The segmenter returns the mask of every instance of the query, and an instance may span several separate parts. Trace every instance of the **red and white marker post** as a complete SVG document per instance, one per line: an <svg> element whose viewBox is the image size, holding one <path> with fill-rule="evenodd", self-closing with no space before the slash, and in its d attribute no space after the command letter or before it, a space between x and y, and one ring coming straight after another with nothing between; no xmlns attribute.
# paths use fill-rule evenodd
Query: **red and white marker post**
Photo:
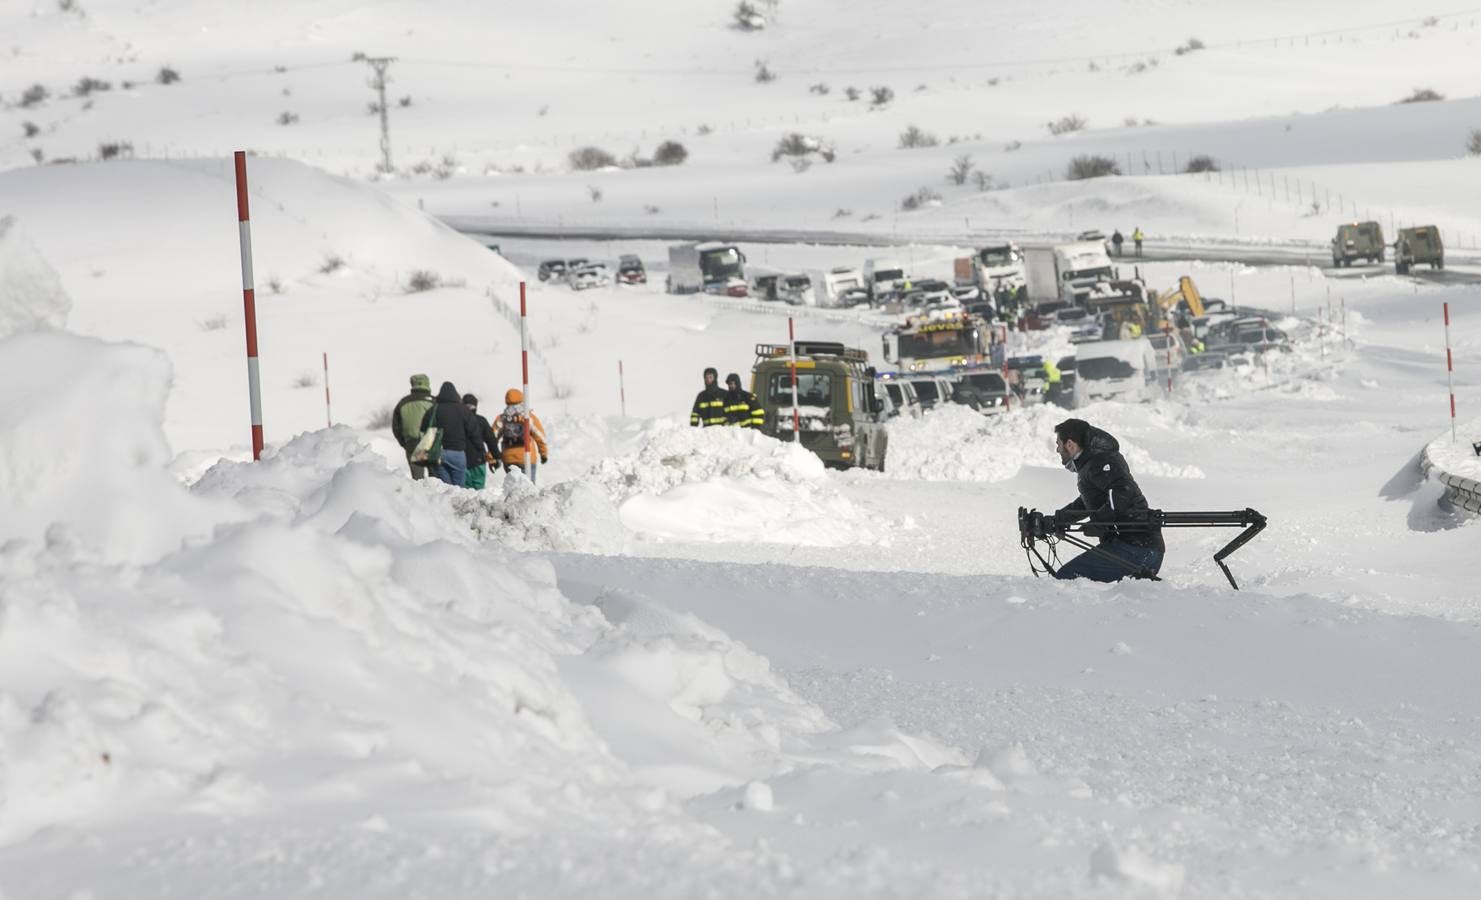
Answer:
<svg viewBox="0 0 1481 900"><path fill-rule="evenodd" d="M533 483L535 467L532 457L532 430L531 403L529 389L528 342L527 327L527 293L526 282L520 281L520 322L521 346L522 389L526 421L524 429L524 473Z"/></svg>
<svg viewBox="0 0 1481 900"><path fill-rule="evenodd" d="M333 423L332 420L332 412L330 392L329 371L329 366L327 356L327 350L322 352L323 360L324 382L325 392L326 414L326 426L332 428Z"/></svg>
<svg viewBox="0 0 1481 900"><path fill-rule="evenodd" d="M618 364L619 380L620 406L622 418L626 418L625 405L625 377L623 361L619 360Z"/></svg>
<svg viewBox="0 0 1481 900"><path fill-rule="evenodd" d="M1447 378L1449 393L1449 401L1452 436L1452 443L1456 438L1455 422L1456 416L1456 408L1453 384L1453 360L1450 342L1450 320L1448 306L1448 302L1443 303L1446 348Z"/></svg>
<svg viewBox="0 0 1481 900"><path fill-rule="evenodd" d="M246 167L246 155L244 151L236 151L234 156L244 303L251 434L254 461L260 460L264 443L257 332L256 322Z"/></svg>
<svg viewBox="0 0 1481 900"><path fill-rule="evenodd" d="M1167 391L1170 396L1173 391L1173 360L1171 335L1172 331L1170 323L1164 323L1164 330L1167 345L1166 352L1166 358L1168 374L1167 379Z"/></svg>
<svg viewBox="0 0 1481 900"><path fill-rule="evenodd" d="M795 342L794 320L789 316L788 322L790 368L793 417L793 423L794 441L800 444L801 440L800 433L800 412L798 402L797 371L797 362Z"/></svg>

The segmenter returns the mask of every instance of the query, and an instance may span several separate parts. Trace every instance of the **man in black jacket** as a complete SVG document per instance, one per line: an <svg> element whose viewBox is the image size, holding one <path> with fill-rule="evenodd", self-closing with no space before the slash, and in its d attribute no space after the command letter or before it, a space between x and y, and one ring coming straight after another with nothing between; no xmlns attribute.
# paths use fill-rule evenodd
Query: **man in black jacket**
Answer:
<svg viewBox="0 0 1481 900"><path fill-rule="evenodd" d="M478 398L470 393L463 396L463 403L468 412L473 424L473 434L467 453L467 469L464 486L474 490L480 490L485 486L488 467L489 453L498 449L498 441L488 420L477 412Z"/></svg>
<svg viewBox="0 0 1481 900"><path fill-rule="evenodd" d="M728 424L745 428L761 428L764 424L764 407L759 403L754 395L742 388L740 376L736 373L730 373L726 378L725 413Z"/></svg>
<svg viewBox="0 0 1481 900"><path fill-rule="evenodd" d="M430 427L436 427L442 430L440 462L433 472L443 481L456 487L464 487L468 463L467 450L479 441L473 418L462 403L462 399L452 382L443 382L436 397L436 403L426 414L421 424L423 432Z"/></svg>
<svg viewBox="0 0 1481 900"><path fill-rule="evenodd" d="M1087 551L1062 565L1055 576L1061 579L1086 578L1094 581L1113 582L1134 574L1146 573L1157 574L1166 551L1159 527L1146 528L1149 505L1134 479L1114 437L1080 419L1068 419L1055 426L1056 449L1064 466L1077 474L1078 497L1053 515L1054 526L1062 527L1085 518L1091 520L1084 533L1100 538L1099 553ZM1117 528L1117 522L1143 526L1135 529ZM1101 554L1109 554L1127 562L1126 566Z"/></svg>
<svg viewBox="0 0 1481 900"><path fill-rule="evenodd" d="M718 374L716 368L710 367L705 369L703 374L705 387L696 397L691 414L691 426L727 425L725 393L717 384Z"/></svg>

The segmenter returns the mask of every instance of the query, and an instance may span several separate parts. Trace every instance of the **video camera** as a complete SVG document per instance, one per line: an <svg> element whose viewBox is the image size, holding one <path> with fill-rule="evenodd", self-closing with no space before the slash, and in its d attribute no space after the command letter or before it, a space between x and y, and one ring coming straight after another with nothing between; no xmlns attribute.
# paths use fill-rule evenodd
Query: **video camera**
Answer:
<svg viewBox="0 0 1481 900"><path fill-rule="evenodd" d="M1032 570L1037 577L1041 571L1035 564L1035 557L1048 575L1055 576L1057 569L1039 550L1040 541L1045 544L1051 558L1058 562L1056 546L1061 540L1088 552L1098 554L1126 568L1131 577L1159 580L1156 575L1134 563L1087 542L1080 535L1088 533L1093 536L1110 531L1118 533L1143 533L1166 528L1213 527L1239 527L1245 529L1214 555L1214 560L1235 590L1240 589L1224 560L1267 526L1266 517L1252 509L1223 512L1176 512L1148 509L1143 520L1106 522L1086 521L1067 521L1055 515L1019 506L1018 519L1020 539Z"/></svg>

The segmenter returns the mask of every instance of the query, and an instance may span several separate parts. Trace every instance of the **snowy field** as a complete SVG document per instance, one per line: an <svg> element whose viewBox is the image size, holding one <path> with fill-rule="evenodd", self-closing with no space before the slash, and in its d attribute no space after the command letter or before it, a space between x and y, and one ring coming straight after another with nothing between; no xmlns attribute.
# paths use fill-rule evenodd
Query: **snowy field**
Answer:
<svg viewBox="0 0 1481 900"><path fill-rule="evenodd" d="M1016 507L1057 508L1075 493L1051 448L1058 408L1033 407L990 419L959 408L892 423L886 473L826 471L814 456L755 434L686 426L703 367L747 374L756 342L784 342L789 312L802 335L878 350L886 315L662 294L661 283L576 292L533 279L546 256L665 258L662 241L505 239L499 256L433 215L619 228L650 222L896 235L913 272L943 275L974 232L1040 236L1137 224L1179 246L1267 246L1320 255L1338 213L1192 175L1045 183L1075 153L1205 152L1277 179L1314 183L1400 221L1439 222L1465 272L1480 182L1463 142L1481 120L1472 91L1477 15L1437 9L1401 23L1385 4L1049 3L1004 14L949 0L913 5L782 1L771 28L742 35L721 5L260 4L95 2L0 13L12 43L0 102L0 371L0 897L13 898L526 897L1474 898L1481 889L1481 601L1474 561L1481 524L1444 506L1418 455L1477 479L1481 291L1361 269L1150 261L1141 270L1154 288L1191 274L1206 293L1269 310L1295 346L1260 366L1187 376L1151 403L1093 405L1082 414L1114 435L1155 507L1263 512L1271 527L1229 560L1243 590L1234 593L1210 558L1230 532L1170 532L1162 582L1097 585L1035 580L1017 543ZM412 481L381 419L416 371L496 401L519 377L519 280L530 281L533 399L553 442L538 486L496 473L480 494ZM249 161L268 454L251 464L230 149L260 149ZM458 155L451 177L370 178L378 157L359 51L395 55L392 118L401 162ZM567 173L564 156L580 143L647 152L664 136L690 147L684 167ZM797 242L744 245L753 264L779 269L858 264L878 249ZM797 172L768 156L779 135L800 128L838 142L839 159ZM991 162L1008 189L979 192L941 177L961 151ZM1451 443L1442 304L1450 303L1458 441ZM897 98L872 111L841 96L848 85L893 84ZM1054 331L1013 336L1015 352L1064 352L1068 338ZM894 137L910 123L941 135L942 147L902 151ZM895 216L899 198L929 182L942 204ZM101 141L133 140L136 158L86 162ZM1078 111L1087 131L1051 138L1043 121ZM64 97L84 75L139 84ZM1452 99L1392 106L1418 86ZM751 60L767 59L778 81L755 84ZM31 149L84 162L32 166ZM152 84L160 66L178 67L180 83ZM31 82L52 96L22 106Z"/></svg>

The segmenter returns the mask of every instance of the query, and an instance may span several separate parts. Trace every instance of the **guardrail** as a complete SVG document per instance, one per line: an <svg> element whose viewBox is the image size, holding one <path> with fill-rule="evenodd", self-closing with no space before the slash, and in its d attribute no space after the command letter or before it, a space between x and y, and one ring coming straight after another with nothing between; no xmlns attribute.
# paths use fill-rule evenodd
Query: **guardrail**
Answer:
<svg viewBox="0 0 1481 900"><path fill-rule="evenodd" d="M1476 514L1481 514L1481 480L1454 474L1446 470L1445 466L1450 464L1443 458L1451 454L1436 451L1438 446L1448 450L1451 445L1448 441L1442 439L1427 446L1421 456L1421 470L1426 476L1435 480L1443 486L1445 499L1455 507Z"/></svg>

